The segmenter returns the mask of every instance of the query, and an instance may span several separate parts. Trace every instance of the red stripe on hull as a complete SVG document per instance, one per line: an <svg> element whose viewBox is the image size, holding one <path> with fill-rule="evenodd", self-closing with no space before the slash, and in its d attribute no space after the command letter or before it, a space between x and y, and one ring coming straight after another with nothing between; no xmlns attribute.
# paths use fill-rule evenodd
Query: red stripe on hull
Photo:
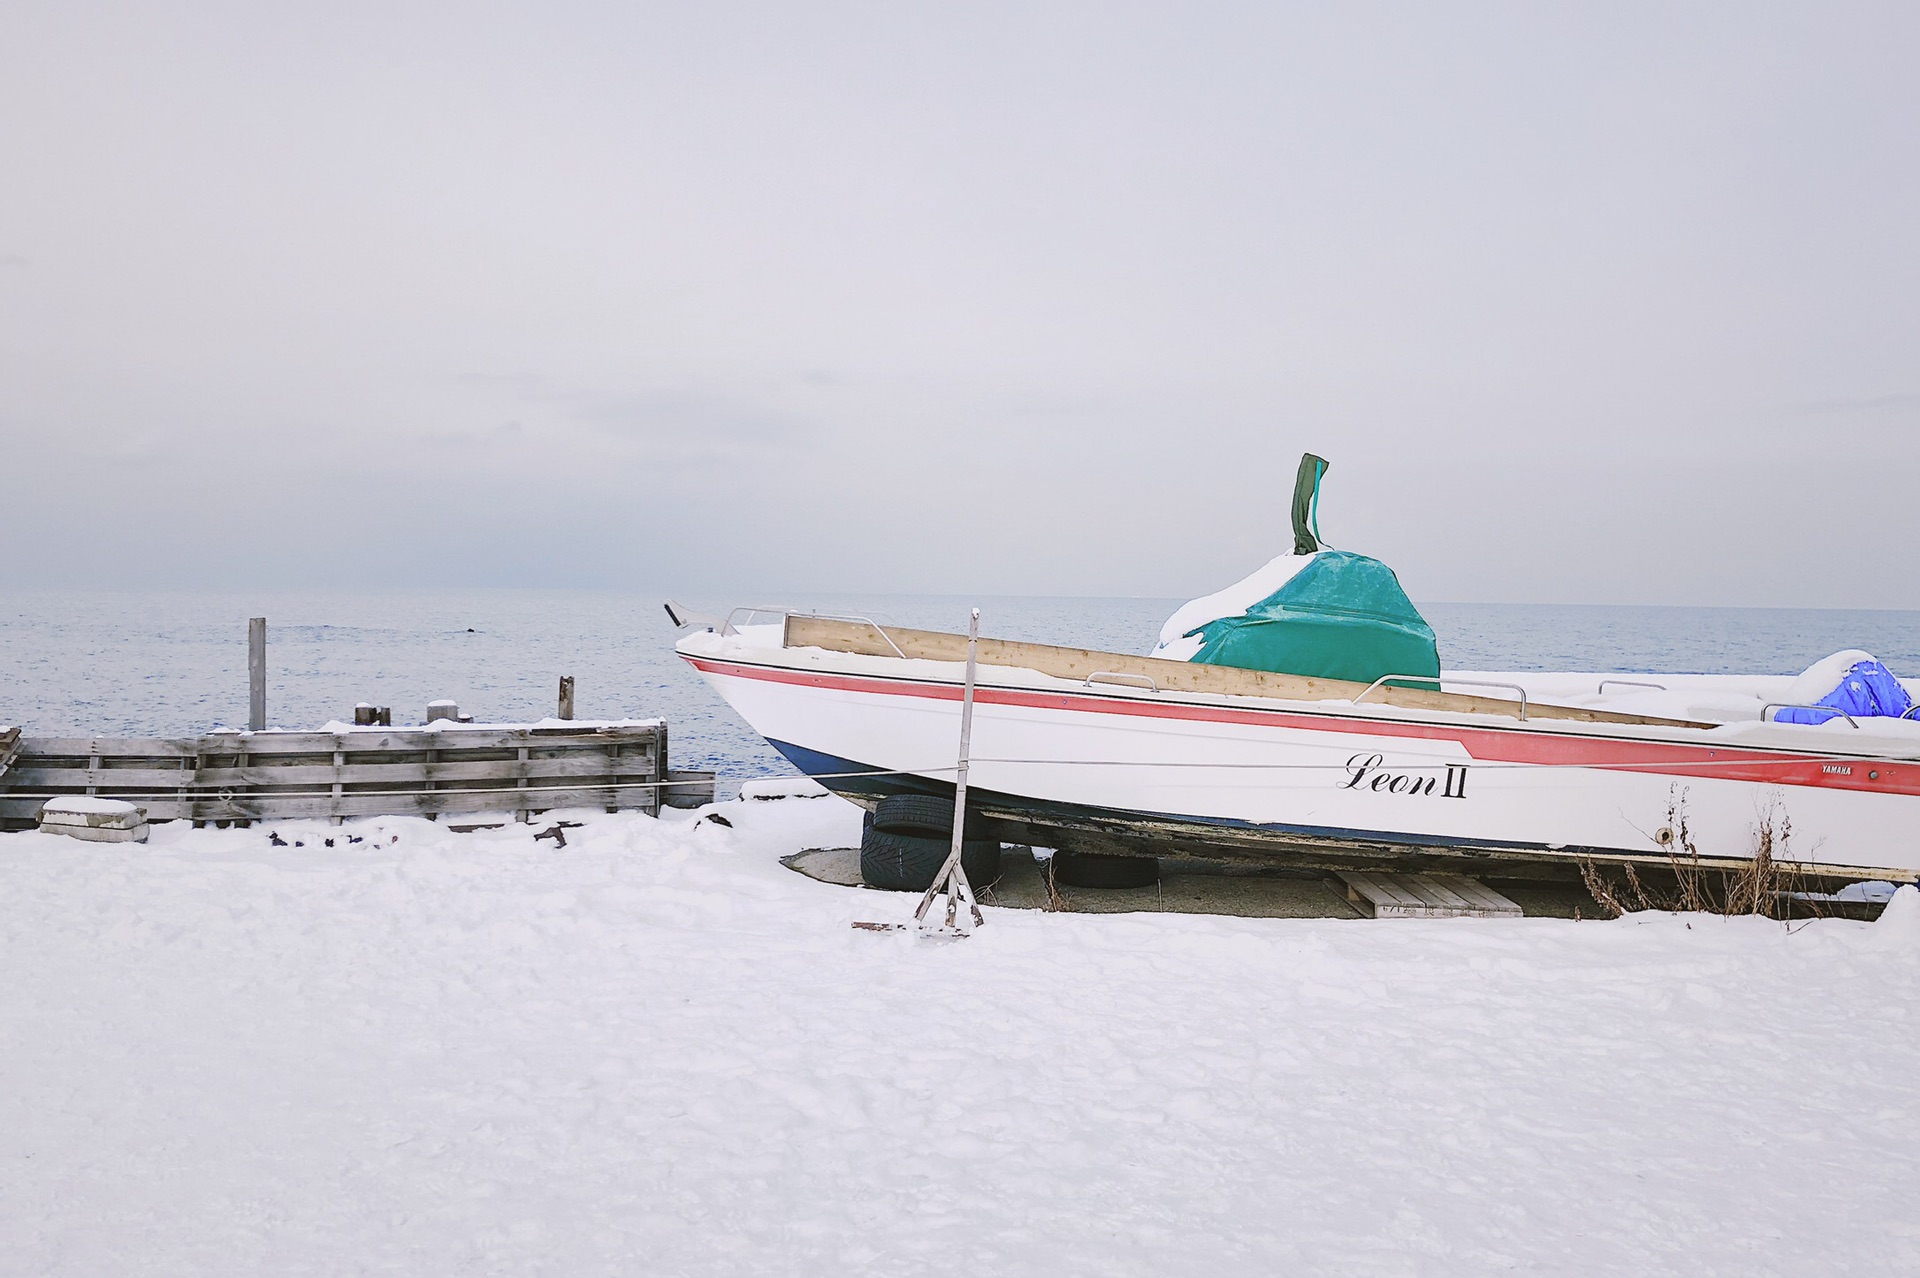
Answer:
<svg viewBox="0 0 1920 1278"><path fill-rule="evenodd" d="M1678 777L1732 780L1800 787L1920 796L1920 766L1869 759L1595 738L1536 730L1515 731L1272 710L1258 710L977 686L977 703L1060 711L1455 742L1477 761L1560 767L1586 767ZM704 673L830 690L951 701L961 701L962 689L954 684L832 674L733 663L683 655L683 659ZM1829 767L1849 767L1848 773L1825 771Z"/></svg>

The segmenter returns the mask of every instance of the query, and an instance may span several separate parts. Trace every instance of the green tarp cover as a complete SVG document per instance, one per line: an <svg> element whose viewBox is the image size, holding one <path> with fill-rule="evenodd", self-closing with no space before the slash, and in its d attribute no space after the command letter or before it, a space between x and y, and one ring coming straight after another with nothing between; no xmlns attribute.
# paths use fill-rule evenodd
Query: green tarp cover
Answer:
<svg viewBox="0 0 1920 1278"><path fill-rule="evenodd" d="M1203 643L1193 662L1369 683L1388 674L1438 676L1440 665L1434 632L1407 597L1392 570L1380 561L1349 552L1323 550L1280 588L1241 615L1214 620L1196 630Z"/></svg>

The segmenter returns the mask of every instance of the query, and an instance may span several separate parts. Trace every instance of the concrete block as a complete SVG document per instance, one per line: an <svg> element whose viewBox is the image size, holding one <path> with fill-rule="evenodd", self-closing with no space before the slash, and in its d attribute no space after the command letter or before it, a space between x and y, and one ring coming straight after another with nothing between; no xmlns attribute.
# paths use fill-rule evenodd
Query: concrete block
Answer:
<svg viewBox="0 0 1920 1278"><path fill-rule="evenodd" d="M71 796L48 800L38 814L41 832L60 834L93 842L145 842L149 831L145 809L124 801L88 796Z"/></svg>

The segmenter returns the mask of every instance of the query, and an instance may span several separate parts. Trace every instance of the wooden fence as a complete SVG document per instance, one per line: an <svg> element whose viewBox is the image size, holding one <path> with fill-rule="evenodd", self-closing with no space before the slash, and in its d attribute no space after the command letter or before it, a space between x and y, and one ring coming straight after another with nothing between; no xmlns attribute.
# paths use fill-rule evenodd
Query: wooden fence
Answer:
<svg viewBox="0 0 1920 1278"><path fill-rule="evenodd" d="M300 818L510 812L525 821L532 812L561 808L658 811L662 805L692 807L713 800L714 774L669 770L667 725L657 722L553 727L497 726L347 729L333 732L224 732L186 739L20 738L10 766L0 773L0 829L31 827L44 800L57 796L92 795L129 801L146 808L150 820L241 821Z"/></svg>

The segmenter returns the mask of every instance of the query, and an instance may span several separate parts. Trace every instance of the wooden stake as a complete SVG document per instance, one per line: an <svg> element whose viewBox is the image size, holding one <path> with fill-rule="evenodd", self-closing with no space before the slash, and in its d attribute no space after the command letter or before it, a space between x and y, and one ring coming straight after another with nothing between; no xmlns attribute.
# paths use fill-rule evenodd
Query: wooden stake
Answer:
<svg viewBox="0 0 1920 1278"><path fill-rule="evenodd" d="M254 617L249 620L249 730L262 731L266 726L266 617Z"/></svg>
<svg viewBox="0 0 1920 1278"><path fill-rule="evenodd" d="M560 676L559 685L557 718L564 721L572 721L575 716L575 680L572 675Z"/></svg>

